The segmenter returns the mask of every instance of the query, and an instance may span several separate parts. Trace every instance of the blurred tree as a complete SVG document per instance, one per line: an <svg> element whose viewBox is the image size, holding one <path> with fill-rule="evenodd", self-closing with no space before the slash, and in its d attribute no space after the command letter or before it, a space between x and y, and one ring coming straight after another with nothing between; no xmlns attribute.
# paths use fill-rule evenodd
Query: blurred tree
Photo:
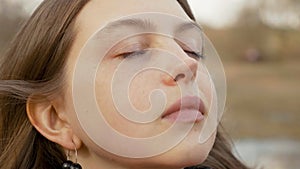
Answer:
<svg viewBox="0 0 300 169"><path fill-rule="evenodd" d="M265 0L260 2L260 10L261 10L260 14L262 21L271 26L283 29L296 29L300 30L300 1L298 0Z"/></svg>
<svg viewBox="0 0 300 169"><path fill-rule="evenodd" d="M295 44L300 44L300 36L299 32L300 28L300 0L263 0L261 1L250 1L245 4L244 8L241 12L237 21L234 28L234 36L239 38L240 43L243 43L242 48L245 52L239 52L240 54L244 53L249 49L255 49L260 52L263 59L270 60L286 60L286 58L298 58L300 52Z"/></svg>
<svg viewBox="0 0 300 169"><path fill-rule="evenodd" d="M300 30L300 1L298 0L258 0L254 1L247 1L244 6L244 8L241 12L239 19L237 23L241 25L245 25L249 26L254 25L261 23L262 23L270 27L273 27L277 29L293 29Z"/></svg>

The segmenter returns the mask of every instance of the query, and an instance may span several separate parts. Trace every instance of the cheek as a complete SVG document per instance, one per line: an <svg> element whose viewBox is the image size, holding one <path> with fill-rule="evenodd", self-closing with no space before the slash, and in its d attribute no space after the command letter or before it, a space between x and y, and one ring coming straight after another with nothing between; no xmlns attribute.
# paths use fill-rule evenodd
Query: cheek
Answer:
<svg viewBox="0 0 300 169"><path fill-rule="evenodd" d="M131 79L130 82L129 86L128 91L129 100L133 107L142 113L156 106L154 102L153 103L153 99L157 93L156 94L153 92L159 90L160 94L162 94L161 97L166 97L168 96L164 93L168 92L162 88L160 81L161 76L161 72L153 70L149 70L141 72Z"/></svg>
<svg viewBox="0 0 300 169"><path fill-rule="evenodd" d="M133 122L123 116L119 111L130 113L131 110L125 107L125 108L121 106L117 103L129 103L129 106L134 109L138 112L142 113L150 108L156 105L151 105L151 101L149 97L152 91L158 88L159 84L159 79L160 75L158 71L148 71L142 72L133 77L128 76L127 72L122 72L122 79L113 80L116 67L111 63L107 64L103 63L100 67L102 67L98 70L96 78L96 86L95 91L98 105L100 109L102 114L109 125L116 130L121 133L130 137L140 138L153 136L159 134L169 127L163 124L163 125L156 121L149 123L144 124L138 123ZM112 90L117 91L117 95L112 93Z"/></svg>
<svg viewBox="0 0 300 169"><path fill-rule="evenodd" d="M204 66L200 64L198 69L197 76L197 81L198 87L200 91L200 95L201 94L203 95L203 99L207 106L208 107L212 104L213 90L214 90L210 75L209 75L208 71Z"/></svg>

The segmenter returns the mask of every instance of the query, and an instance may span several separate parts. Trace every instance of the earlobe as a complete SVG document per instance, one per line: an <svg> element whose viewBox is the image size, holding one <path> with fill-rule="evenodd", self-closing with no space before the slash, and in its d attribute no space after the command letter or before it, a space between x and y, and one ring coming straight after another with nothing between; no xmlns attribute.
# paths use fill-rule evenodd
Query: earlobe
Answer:
<svg viewBox="0 0 300 169"><path fill-rule="evenodd" d="M27 115L31 123L39 133L40 133L46 138L51 141L56 143L67 149L74 149L74 142L77 149L79 148L81 143L80 139L74 134L67 117L66 113L58 109L51 101L47 99L43 99L39 101L34 100L30 98L27 101L26 107Z"/></svg>

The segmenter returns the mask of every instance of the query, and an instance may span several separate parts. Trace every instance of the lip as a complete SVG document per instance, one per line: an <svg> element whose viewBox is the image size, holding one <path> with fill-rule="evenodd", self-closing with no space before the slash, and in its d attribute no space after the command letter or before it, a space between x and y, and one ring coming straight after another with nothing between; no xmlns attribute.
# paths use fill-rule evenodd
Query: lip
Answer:
<svg viewBox="0 0 300 169"><path fill-rule="evenodd" d="M199 122L203 120L204 119L205 111L205 107L203 102L199 97L195 96L185 96L179 99L168 108L162 115L162 119L165 119L172 122Z"/></svg>

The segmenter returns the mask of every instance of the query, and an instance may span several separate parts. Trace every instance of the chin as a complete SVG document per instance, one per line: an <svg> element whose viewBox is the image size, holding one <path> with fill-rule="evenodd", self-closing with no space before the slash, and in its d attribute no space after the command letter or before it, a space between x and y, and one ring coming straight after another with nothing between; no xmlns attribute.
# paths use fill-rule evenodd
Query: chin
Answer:
<svg viewBox="0 0 300 169"><path fill-rule="evenodd" d="M193 157L190 157L184 161L182 161L181 169L182 168L187 167L196 166L203 163L206 159L208 157L208 153L206 154L198 154Z"/></svg>
<svg viewBox="0 0 300 169"><path fill-rule="evenodd" d="M214 143L215 136L212 136L212 137L208 139L208 141L202 144L200 144L196 142L192 142L188 139L183 141L177 146L173 148L173 149L158 156L153 159L158 166L161 166L158 168L181 168L195 166L201 164L205 161L208 156L208 155L211 150Z"/></svg>
<svg viewBox="0 0 300 169"><path fill-rule="evenodd" d="M130 159L132 160L124 159L122 160L123 162L128 164L132 168L149 168L170 169L181 169L187 167L195 166L203 163L206 159L207 158L213 144L214 139L211 139L203 144L193 143L190 142L192 141L185 140L175 147L167 152L164 153L154 157L139 159Z"/></svg>
<svg viewBox="0 0 300 169"><path fill-rule="evenodd" d="M178 151L177 155L182 158L177 160L181 162L182 166L182 167L186 167L195 166L203 163L207 158L212 148L215 141L215 134L211 134L213 135L205 142L201 144L199 143L198 142L198 134L197 137L197 141L190 141L195 139L188 139L183 141L178 147L179 150Z"/></svg>
<svg viewBox="0 0 300 169"><path fill-rule="evenodd" d="M183 168L184 167L188 167L198 165L204 162L208 156L210 149L204 148L200 148L198 147L192 150L187 151L189 152L182 152L182 153L178 155L177 154L178 158L175 157L173 161L173 164L175 164L179 167Z"/></svg>
<svg viewBox="0 0 300 169"><path fill-rule="evenodd" d="M148 158L137 159L133 159L121 158L123 163L127 164L133 168L150 168L171 169L181 169L187 167L195 166L203 163L207 159L208 155L212 148L215 140L215 134L212 135L205 143L201 144L198 143L198 134L192 133L187 136L182 142L170 150L160 155Z"/></svg>

